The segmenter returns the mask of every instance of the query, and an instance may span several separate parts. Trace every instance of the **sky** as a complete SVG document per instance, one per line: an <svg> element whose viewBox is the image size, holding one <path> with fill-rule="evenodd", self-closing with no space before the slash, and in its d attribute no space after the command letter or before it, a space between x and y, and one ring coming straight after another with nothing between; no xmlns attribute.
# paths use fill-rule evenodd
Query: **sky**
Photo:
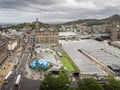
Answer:
<svg viewBox="0 0 120 90"><path fill-rule="evenodd" d="M0 0L0 23L5 23L5 22L9 23L20 22L31 22L36 20L36 18L40 19L38 20L44 23L62 23L79 19L90 19L94 18L99 19L103 18L108 17L114 14L120 14L120 0Z"/></svg>

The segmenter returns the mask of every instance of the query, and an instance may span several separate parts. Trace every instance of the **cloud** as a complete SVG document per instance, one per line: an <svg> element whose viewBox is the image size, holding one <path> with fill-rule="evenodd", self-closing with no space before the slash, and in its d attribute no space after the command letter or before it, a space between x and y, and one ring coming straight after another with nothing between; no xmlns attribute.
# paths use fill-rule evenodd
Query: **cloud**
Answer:
<svg viewBox="0 0 120 90"><path fill-rule="evenodd" d="M65 22L78 19L93 18L103 18L109 16L113 14L120 14L119 12L120 12L119 8L120 6L120 0L85 0L0 0L0 21L3 22L22 22L33 21L38 17L40 21L44 22L45 23L58 23Z"/></svg>

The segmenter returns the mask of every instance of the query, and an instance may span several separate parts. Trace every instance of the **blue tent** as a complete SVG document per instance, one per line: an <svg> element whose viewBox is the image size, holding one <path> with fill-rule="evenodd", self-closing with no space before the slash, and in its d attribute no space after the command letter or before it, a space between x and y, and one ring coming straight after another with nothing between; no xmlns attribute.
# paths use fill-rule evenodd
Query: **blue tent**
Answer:
<svg viewBox="0 0 120 90"><path fill-rule="evenodd" d="M45 62L44 65L44 69L47 69L49 65L48 62Z"/></svg>
<svg viewBox="0 0 120 90"><path fill-rule="evenodd" d="M36 68L36 64L35 63L31 63L30 66L32 68Z"/></svg>
<svg viewBox="0 0 120 90"><path fill-rule="evenodd" d="M37 63L38 66L42 66L43 63L40 59Z"/></svg>
<svg viewBox="0 0 120 90"><path fill-rule="evenodd" d="M35 69L39 66L41 66L45 69L47 69L49 67L49 63L45 60L44 59L38 60L40 59L34 59L32 63L31 62L30 67Z"/></svg>

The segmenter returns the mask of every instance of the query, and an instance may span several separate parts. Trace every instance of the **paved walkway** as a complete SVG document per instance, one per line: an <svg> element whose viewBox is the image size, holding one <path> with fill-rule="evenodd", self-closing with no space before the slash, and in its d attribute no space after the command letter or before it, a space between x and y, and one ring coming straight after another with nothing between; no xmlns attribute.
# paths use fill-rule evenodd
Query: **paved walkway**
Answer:
<svg viewBox="0 0 120 90"><path fill-rule="evenodd" d="M29 67L29 62L27 61L26 65L25 68L26 66L25 71L25 77L30 79L39 80L40 80L40 72L37 71L30 68Z"/></svg>

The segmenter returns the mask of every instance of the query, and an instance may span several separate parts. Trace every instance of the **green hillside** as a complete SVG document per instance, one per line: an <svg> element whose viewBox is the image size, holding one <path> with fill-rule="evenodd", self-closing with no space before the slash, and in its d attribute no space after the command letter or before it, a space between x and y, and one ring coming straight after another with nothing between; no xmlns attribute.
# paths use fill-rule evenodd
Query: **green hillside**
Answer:
<svg viewBox="0 0 120 90"><path fill-rule="evenodd" d="M76 24L88 26L97 25L111 24L114 24L112 23L120 24L120 15L114 14L116 15L113 15L107 18L101 19L85 19L73 21L63 24L66 25L75 25Z"/></svg>

